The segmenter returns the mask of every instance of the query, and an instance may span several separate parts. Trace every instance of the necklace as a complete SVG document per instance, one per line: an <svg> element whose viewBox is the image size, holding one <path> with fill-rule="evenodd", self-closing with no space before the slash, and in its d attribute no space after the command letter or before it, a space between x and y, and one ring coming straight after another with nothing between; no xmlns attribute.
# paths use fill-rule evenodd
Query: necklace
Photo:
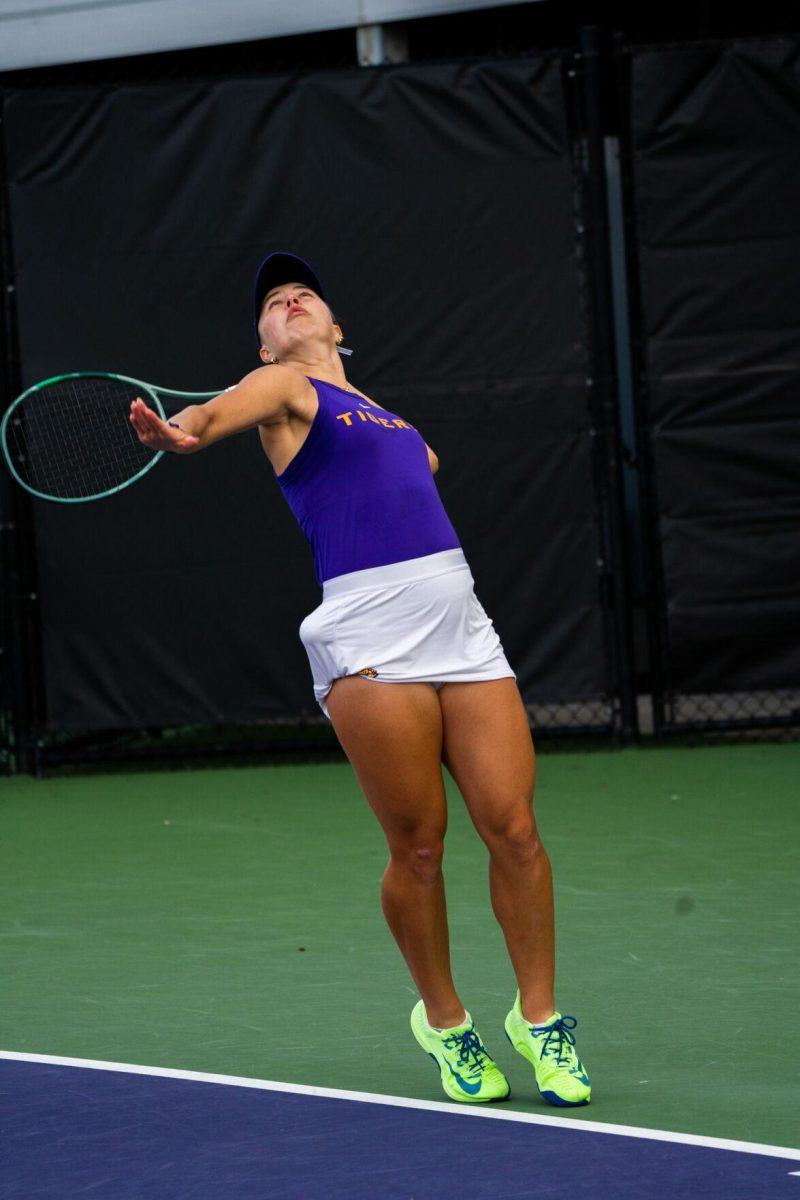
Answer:
<svg viewBox="0 0 800 1200"><path fill-rule="evenodd" d="M359 395L363 399L367 399L362 394L352 387L346 381L343 388L339 385L334 384L333 386L341 388L341 390L346 390L352 394ZM368 401L369 404L372 405L372 401ZM321 382L330 382L324 380ZM272 360L276 362L279 360Z"/></svg>
<svg viewBox="0 0 800 1200"><path fill-rule="evenodd" d="M343 386L342 390L346 390L354 394L360 394L346 381L344 386ZM332 385L337 387L341 387L341 385Z"/></svg>

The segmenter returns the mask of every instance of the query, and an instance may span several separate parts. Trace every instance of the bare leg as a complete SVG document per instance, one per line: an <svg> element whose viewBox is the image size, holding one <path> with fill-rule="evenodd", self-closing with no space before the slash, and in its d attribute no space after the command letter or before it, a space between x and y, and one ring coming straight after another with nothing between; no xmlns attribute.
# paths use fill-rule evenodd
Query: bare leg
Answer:
<svg viewBox="0 0 800 1200"><path fill-rule="evenodd" d="M443 717L443 757L461 792L476 829L488 847L490 858L490 891L494 913L501 925L520 990L522 1013L532 1023L546 1020L554 1013L554 913L551 863L538 835L533 808L536 769L535 754L527 718L515 679L508 678L474 683L447 683L438 691Z"/></svg>
<svg viewBox="0 0 800 1200"><path fill-rule="evenodd" d="M349 675L335 682L326 701L335 732L383 829L391 855L383 877L381 897L384 915L423 999L429 1023L442 1029L459 1024L464 1018L464 1007L456 992L451 972L444 882L441 869L447 820L445 793L441 769L442 714L435 689L429 684L386 684Z"/></svg>

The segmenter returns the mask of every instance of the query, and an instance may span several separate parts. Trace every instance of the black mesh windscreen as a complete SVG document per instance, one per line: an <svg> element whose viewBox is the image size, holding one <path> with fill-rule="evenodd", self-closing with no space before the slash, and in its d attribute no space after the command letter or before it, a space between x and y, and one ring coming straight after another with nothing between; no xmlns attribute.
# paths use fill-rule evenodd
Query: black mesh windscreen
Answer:
<svg viewBox="0 0 800 1200"><path fill-rule="evenodd" d="M6 124L24 384L68 370L112 371L184 390L220 390L257 366L250 311L254 270L268 250L290 250L309 260L320 275L353 356L344 363L353 384L414 423L440 458L437 484L472 567L478 595L496 625L527 702L594 701L607 693L606 653L597 584L597 540L573 212L573 179L559 59L544 57L184 83L14 92L6 100ZM319 716L298 624L320 601L311 558L253 430L188 458L168 457L136 484L106 501L73 507L36 503L48 721L52 728L77 729Z"/></svg>
<svg viewBox="0 0 800 1200"><path fill-rule="evenodd" d="M646 391L643 414L654 471L654 497L663 576L668 684L677 693L732 693L800 687L800 311L800 71L797 40L761 41L634 51L632 76L633 170ZM731 717L731 706L716 698L708 711ZM688 704L678 717L687 721L704 716ZM735 715L747 716L746 704Z"/></svg>

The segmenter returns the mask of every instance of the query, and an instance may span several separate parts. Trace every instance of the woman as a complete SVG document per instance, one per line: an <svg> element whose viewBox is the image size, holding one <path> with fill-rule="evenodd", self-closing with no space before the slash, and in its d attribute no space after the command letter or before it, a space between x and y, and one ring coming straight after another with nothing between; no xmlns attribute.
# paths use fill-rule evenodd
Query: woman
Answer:
<svg viewBox="0 0 800 1200"><path fill-rule="evenodd" d="M474 594L474 581L433 480L439 461L413 426L348 384L337 348L343 337L314 270L295 254L278 253L267 256L257 273L254 301L255 332L263 366L206 404L188 407L166 424L138 398L129 416L141 441L155 449L191 454L231 434L256 428L280 486L314 551L323 602L299 626L313 674L315 696L334 729L386 836L390 857L382 882L382 909L421 996L410 1017L414 1037L437 1062L446 1096L467 1103L505 1099L509 1084L490 1056L455 988L451 973L442 862L447 817L442 761L456 781L475 827L489 849L491 898L520 987L504 1025L511 1044L532 1064L541 1095L552 1105L588 1104L591 1086L574 1048L575 1018L557 1013L554 1002L554 928L551 866L537 832L533 808L535 757L528 721L514 675L491 622Z"/></svg>

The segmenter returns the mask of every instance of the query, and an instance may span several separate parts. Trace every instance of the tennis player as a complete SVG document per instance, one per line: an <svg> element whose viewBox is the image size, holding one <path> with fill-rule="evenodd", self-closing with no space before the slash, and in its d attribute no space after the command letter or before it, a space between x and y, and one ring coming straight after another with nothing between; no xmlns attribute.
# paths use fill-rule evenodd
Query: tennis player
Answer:
<svg viewBox="0 0 800 1200"><path fill-rule="evenodd" d="M421 997L411 1013L411 1029L420 1046L435 1059L447 1097L469 1103L502 1100L510 1094L508 1082L490 1055L452 981L442 863L447 817L442 762L455 779L476 829L488 848L491 902L504 936L519 988L504 1027L513 1047L532 1064L539 1092L551 1105L572 1106L590 1102L590 1082L575 1049L575 1018L556 1011L554 999L554 920L551 864L539 836L534 815L535 757L529 725L516 680L491 621L475 594L473 576L434 483L438 457L411 424L349 384L337 348L344 338L315 271L294 254L277 252L262 262L255 281L254 324L262 364L235 387L201 405L189 406L166 424L140 400L133 401L130 418L141 441L154 449L191 454L231 435L256 428L279 485L313 550L323 600L299 625L318 703L330 721L386 837L390 856L382 881L382 909Z"/></svg>

